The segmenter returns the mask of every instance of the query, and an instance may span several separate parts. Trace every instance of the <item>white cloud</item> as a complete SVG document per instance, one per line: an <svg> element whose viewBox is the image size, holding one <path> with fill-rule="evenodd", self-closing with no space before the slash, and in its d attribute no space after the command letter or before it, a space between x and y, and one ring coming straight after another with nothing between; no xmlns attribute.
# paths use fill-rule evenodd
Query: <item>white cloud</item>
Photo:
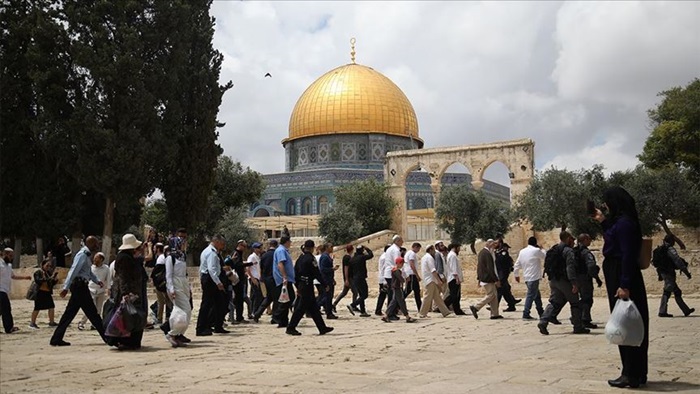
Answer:
<svg viewBox="0 0 700 394"><path fill-rule="evenodd" d="M284 170L284 152L280 141L287 136L289 118L294 105L306 87L325 72L350 61L349 38L357 37L357 61L388 75L406 94L417 112L421 136L428 147L471 144L528 137L536 141L536 165L540 168L551 163L571 168L600 163L613 170L633 165L649 131L646 127L646 110L656 102L658 91L690 82L700 71L699 3L639 3L411 2L218 2L213 3L212 13L217 19L214 46L225 54L221 81L233 80L235 86L225 94L219 117L226 125L221 131L220 143L226 154L263 173L280 172ZM269 71L273 78L262 78Z"/></svg>

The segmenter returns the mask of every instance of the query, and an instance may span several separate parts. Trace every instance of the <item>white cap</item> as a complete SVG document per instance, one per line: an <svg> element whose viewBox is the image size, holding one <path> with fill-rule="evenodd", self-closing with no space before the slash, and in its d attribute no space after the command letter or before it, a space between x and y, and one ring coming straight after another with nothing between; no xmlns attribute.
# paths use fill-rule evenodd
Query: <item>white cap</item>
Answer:
<svg viewBox="0 0 700 394"><path fill-rule="evenodd" d="M7 247L4 249L4 252L13 252L15 251L11 248Z"/></svg>

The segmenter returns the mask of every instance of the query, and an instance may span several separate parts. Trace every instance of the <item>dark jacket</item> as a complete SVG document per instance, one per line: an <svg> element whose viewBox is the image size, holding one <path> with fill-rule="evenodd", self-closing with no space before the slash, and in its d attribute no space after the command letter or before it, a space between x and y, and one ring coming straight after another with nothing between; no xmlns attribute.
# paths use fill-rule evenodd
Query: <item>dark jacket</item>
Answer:
<svg viewBox="0 0 700 394"><path fill-rule="evenodd" d="M350 260L350 265L351 277L354 279L367 278L367 266L366 262L374 257L373 252L369 249L362 248L368 253L360 253L356 252L354 256Z"/></svg>
<svg viewBox="0 0 700 394"><path fill-rule="evenodd" d="M506 249L497 251L496 256L496 266L498 271L497 274L500 280L505 280L509 276L513 269L513 259Z"/></svg>
<svg viewBox="0 0 700 394"><path fill-rule="evenodd" d="M263 281L267 281L273 278L273 273L274 253L275 249L273 248L268 250L262 254L260 260L261 278Z"/></svg>
<svg viewBox="0 0 700 394"><path fill-rule="evenodd" d="M570 282L575 283L577 276L577 268L578 264L576 258L574 250L569 246L565 243L561 242L556 246L566 262L566 271L567 277Z"/></svg>
<svg viewBox="0 0 700 394"><path fill-rule="evenodd" d="M483 248L478 254L477 261L477 278L480 282L489 283L496 283L499 279L495 270L495 263L492 254L487 248Z"/></svg>
<svg viewBox="0 0 700 394"><path fill-rule="evenodd" d="M319 271L315 264L316 260L313 254L309 252L304 252L297 260L294 267L295 273L295 277L297 288L301 291L307 291L314 292L313 280L315 279L324 284Z"/></svg>
<svg viewBox="0 0 700 394"><path fill-rule="evenodd" d="M319 268L323 281L327 285L334 285L334 277L333 260L328 253L323 253L319 260Z"/></svg>

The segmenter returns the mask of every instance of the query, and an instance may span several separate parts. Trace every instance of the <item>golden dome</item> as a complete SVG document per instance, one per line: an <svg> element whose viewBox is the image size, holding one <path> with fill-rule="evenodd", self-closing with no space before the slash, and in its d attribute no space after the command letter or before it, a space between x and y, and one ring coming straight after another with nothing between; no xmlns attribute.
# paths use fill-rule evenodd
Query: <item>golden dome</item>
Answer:
<svg viewBox="0 0 700 394"><path fill-rule="evenodd" d="M336 68L323 75L310 85L298 100L291 115L289 126L289 137L282 142L312 136L349 133L360 134L374 133L410 137L416 140L422 146L422 141L418 136L418 126L416 114L409 100L399 87L388 78L371 68L353 63Z"/></svg>

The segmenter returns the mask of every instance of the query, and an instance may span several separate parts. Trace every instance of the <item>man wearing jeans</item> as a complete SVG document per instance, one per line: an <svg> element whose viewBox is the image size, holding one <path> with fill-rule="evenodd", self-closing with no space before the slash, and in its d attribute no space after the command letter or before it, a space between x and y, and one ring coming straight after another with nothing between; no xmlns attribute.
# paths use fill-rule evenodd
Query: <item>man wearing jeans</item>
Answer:
<svg viewBox="0 0 700 394"><path fill-rule="evenodd" d="M284 287L288 290L289 302L275 302L273 310L273 320L278 324L278 328L287 328L289 321L289 313L291 305L293 305L295 300L295 292L294 285L296 281L293 261L289 251L291 244L291 238L284 236L280 238L280 244L275 251L273 257L273 275L276 287L273 297L277 301Z"/></svg>
<svg viewBox="0 0 700 394"><path fill-rule="evenodd" d="M535 320L530 313L533 301L540 316L544 313L539 287L539 283L542 276L542 263L545 257L545 253L537 244L537 239L531 236L528 240L528 245L520 251L514 266L514 273L516 282L520 283L520 277L519 272L522 268L525 283L527 287L527 293L523 313L522 320Z"/></svg>

